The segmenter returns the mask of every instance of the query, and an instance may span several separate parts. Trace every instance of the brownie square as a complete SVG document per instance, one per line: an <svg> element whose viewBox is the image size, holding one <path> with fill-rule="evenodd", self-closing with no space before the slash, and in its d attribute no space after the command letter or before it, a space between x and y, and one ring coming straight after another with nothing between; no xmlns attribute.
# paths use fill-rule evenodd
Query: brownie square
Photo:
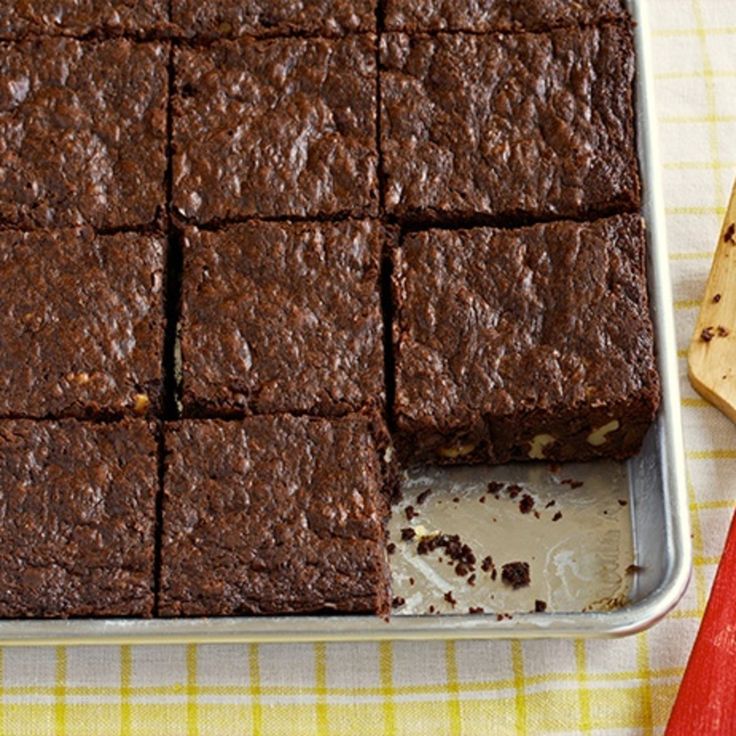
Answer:
<svg viewBox="0 0 736 736"><path fill-rule="evenodd" d="M292 412L337 415L384 403L383 331L379 282L383 227L377 221L349 221L334 223L290 223L254 221L214 232L188 229L185 235L181 332L183 403L186 415Z"/></svg>
<svg viewBox="0 0 736 736"><path fill-rule="evenodd" d="M157 443L148 424L143 420L97 425L69 420L58 422L34 422L26 420L2 420L0 424L0 616L7 618L89 616L151 616L153 610L155 498L158 486Z"/></svg>
<svg viewBox="0 0 736 736"><path fill-rule="evenodd" d="M360 31L376 31L376 0L222 0L216 3L209 3L198 0L172 0L172 19L186 36L223 37L239 36L245 34L261 36L312 33L331 35Z"/></svg>
<svg viewBox="0 0 736 736"><path fill-rule="evenodd" d="M375 39L371 34L339 39L304 38L218 42L204 48L180 48L175 51L176 93L174 100L173 205L180 215L198 224L246 217L363 215L377 212L376 89L377 85Z"/></svg>
<svg viewBox="0 0 736 736"><path fill-rule="evenodd" d="M167 469L164 488L159 613L164 616L279 614L326 610L389 613L389 570L386 557L384 523L388 513L388 495L382 459L385 450L375 436L370 418L356 415L331 420L284 415L248 418L241 422L210 420L186 420L166 428Z"/></svg>
<svg viewBox="0 0 736 736"><path fill-rule="evenodd" d="M403 457L416 461L505 463L510 460L543 459L559 461L580 460L601 456L622 459L636 453L658 407L659 393L645 275L645 238L642 221L637 215L624 215L589 223L560 222L513 230L476 229L409 234L396 254L394 275L396 376L395 416L398 432L397 447Z"/></svg>
<svg viewBox="0 0 736 736"><path fill-rule="evenodd" d="M495 31L543 31L561 27L589 25L608 20L623 20L629 17L622 0L521 0L429 0L385 0L385 29L412 32L447 30L484 32Z"/></svg>
<svg viewBox="0 0 736 736"><path fill-rule="evenodd" d="M0 416L44 417L49 416L105 417L158 410L161 404L164 327L163 281L164 239L135 233L96 236L89 228L22 233L17 231L0 231L0 358Z"/></svg>
<svg viewBox="0 0 736 736"><path fill-rule="evenodd" d="M167 0L136 0L124 2L111 0L3 0L0 10L0 39L18 39L30 34L57 35L74 35L130 33L143 34L163 27L168 19Z"/></svg>
<svg viewBox="0 0 736 736"><path fill-rule="evenodd" d="M563 216L578 218L640 207L640 188L634 129L633 91L634 55L631 31L627 26L605 25L601 28L567 29L545 34L479 35L447 34L414 37L392 33L381 38L381 141L386 182L385 201L388 213L400 218L424 221L464 220L478 224L502 224Z"/></svg>
<svg viewBox="0 0 736 736"><path fill-rule="evenodd" d="M138 44L122 38L93 44L60 37L26 42L0 44L0 225L25 229L89 224L101 229L152 225L165 204L167 63L169 52L162 44Z"/></svg>

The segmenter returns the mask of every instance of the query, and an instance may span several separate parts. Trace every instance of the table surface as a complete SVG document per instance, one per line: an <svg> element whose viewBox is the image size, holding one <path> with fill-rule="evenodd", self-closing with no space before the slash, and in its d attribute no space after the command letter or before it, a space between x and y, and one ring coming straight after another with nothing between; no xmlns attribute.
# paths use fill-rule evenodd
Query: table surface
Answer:
<svg viewBox="0 0 736 736"><path fill-rule="evenodd" d="M694 393L686 380L686 352L720 223L736 168L736 3L729 0L651 0L660 145L676 315L694 552L694 578L682 603L666 620L640 636L614 641L577 641L189 646L151 647L134 646L0 649L0 735L15 734L134 734L138 735L246 733L304 735L411 734L655 734L663 731L707 598L733 507L733 480L736 476L736 428Z"/></svg>

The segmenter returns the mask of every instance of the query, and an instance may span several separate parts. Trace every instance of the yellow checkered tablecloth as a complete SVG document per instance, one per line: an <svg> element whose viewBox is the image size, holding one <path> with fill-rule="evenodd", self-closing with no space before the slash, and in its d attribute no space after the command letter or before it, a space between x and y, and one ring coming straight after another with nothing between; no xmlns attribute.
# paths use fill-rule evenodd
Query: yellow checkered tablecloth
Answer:
<svg viewBox="0 0 736 736"><path fill-rule="evenodd" d="M736 0L650 0L662 162L682 378L683 407L695 560L693 583L679 608L661 624L637 637L614 641L461 642L215 646L0 648L0 736L132 734L156 736L246 734L330 735L389 734L427 736L434 734L646 734L662 732L702 613L730 517L736 473L736 428L694 394L686 381L686 350L736 164Z"/></svg>

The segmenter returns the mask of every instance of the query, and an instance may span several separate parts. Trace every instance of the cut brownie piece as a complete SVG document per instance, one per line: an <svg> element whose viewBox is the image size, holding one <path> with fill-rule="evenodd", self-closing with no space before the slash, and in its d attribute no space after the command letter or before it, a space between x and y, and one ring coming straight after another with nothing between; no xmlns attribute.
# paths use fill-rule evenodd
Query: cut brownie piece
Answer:
<svg viewBox="0 0 736 736"><path fill-rule="evenodd" d="M199 223L247 217L362 215L375 213L377 200L376 101L376 67L375 38L369 34L339 39L290 39L223 41L204 48L178 48L175 54L177 93L174 98L174 171L173 204L181 215Z"/></svg>
<svg viewBox="0 0 736 736"><path fill-rule="evenodd" d="M578 26L597 23L607 20L623 20L629 17L622 0L521 0L416 0L385 0L385 29L412 32L445 30L482 32L497 31L543 31L566 26Z"/></svg>
<svg viewBox="0 0 736 736"><path fill-rule="evenodd" d="M635 453L658 408L659 390L645 277L645 239L642 220L633 214L587 223L561 222L514 230L483 229L416 233L408 236L396 254L394 281L396 370L395 416L399 434L396 444L403 458L419 461L500 463L522 459L581 460L598 456L624 458Z"/></svg>
<svg viewBox="0 0 736 736"><path fill-rule="evenodd" d="M55 35L83 35L99 33L106 34L124 33L142 34L164 27L168 19L167 0L139 0L123 2L111 0L3 0L0 10L0 39L18 39L30 34Z"/></svg>
<svg viewBox="0 0 736 736"><path fill-rule="evenodd" d="M59 38L0 44L0 224L24 229L89 224L101 229L151 225L163 210L165 198L165 171L167 71L168 49L160 44L141 44L122 39L96 43Z"/></svg>
<svg viewBox="0 0 736 736"><path fill-rule="evenodd" d="M379 286L382 228L376 221L301 224L252 221L215 232L188 229L185 242L181 333L184 407L187 415L298 412L328 415L340 414L383 403L384 385L383 333Z"/></svg>
<svg viewBox="0 0 736 736"><path fill-rule="evenodd" d="M179 27L184 35L191 36L197 35L218 38L248 34L261 36L300 33L341 34L358 31L376 31L376 0L221 0L215 4L197 0L172 0L172 19Z"/></svg>
<svg viewBox="0 0 736 736"><path fill-rule="evenodd" d="M26 420L0 420L0 613L1 617L150 616L153 609L155 500L158 484L157 444L149 424L142 420L130 420L116 424L95 425L68 420L60 422L34 422Z"/></svg>
<svg viewBox="0 0 736 736"><path fill-rule="evenodd" d="M55 416L112 416L130 412L143 413L161 408L164 325L163 282L164 240L136 233L96 236L89 228L30 232L0 231L0 362L0 415L34 417Z"/></svg>
<svg viewBox="0 0 736 736"><path fill-rule="evenodd" d="M386 211L402 219L437 221L452 219L498 223L561 216L580 217L638 208L641 199L634 130L633 90L634 54L631 31L627 26L607 25L600 28L567 29L545 34L486 35L452 34L412 37L402 34L387 34L381 38L382 73L381 141L386 182Z"/></svg>
<svg viewBox="0 0 736 736"><path fill-rule="evenodd" d="M385 546L385 520L388 514L388 493L382 459L386 451L375 437L371 420L359 414L331 420L283 415L249 418L240 423L211 420L188 420L166 427L167 465L164 494L159 611L160 615L202 615L273 614L330 610L389 613L389 571Z"/></svg>

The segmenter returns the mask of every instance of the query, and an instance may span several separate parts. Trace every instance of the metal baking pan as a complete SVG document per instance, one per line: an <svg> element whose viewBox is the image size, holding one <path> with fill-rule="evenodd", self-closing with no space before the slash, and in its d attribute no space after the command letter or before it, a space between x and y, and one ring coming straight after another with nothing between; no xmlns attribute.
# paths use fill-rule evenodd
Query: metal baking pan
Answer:
<svg viewBox="0 0 736 736"><path fill-rule="evenodd" d="M540 463L489 468L424 469L405 478L403 504L394 510L390 531L398 549L391 557L394 594L406 599L388 622L369 616L296 616L143 620L128 619L0 621L0 642L4 645L75 643L356 640L458 638L599 637L630 634L645 629L663 617L680 600L689 579L691 555L672 304L655 135L651 68L645 0L630 0L630 8L637 23L638 136L645 197L643 213L648 226L650 291L663 389L662 409L638 456L625 464L600 462L552 468ZM416 555L416 544L400 542L400 529L412 525L420 535L439 531L460 536L480 559L489 553L497 566L520 559L530 564L531 586L513 590L479 571L474 586L457 575L438 549L433 555ZM515 498L504 490L496 498L486 492L490 479L518 485L525 489ZM529 493L538 515L519 512L519 496ZM407 521L406 505L415 505L421 515ZM419 506L415 496L428 488L434 489ZM546 602L547 612L532 612L538 599ZM470 614L467 609L481 606L485 612ZM444 599L449 590L453 604Z"/></svg>

